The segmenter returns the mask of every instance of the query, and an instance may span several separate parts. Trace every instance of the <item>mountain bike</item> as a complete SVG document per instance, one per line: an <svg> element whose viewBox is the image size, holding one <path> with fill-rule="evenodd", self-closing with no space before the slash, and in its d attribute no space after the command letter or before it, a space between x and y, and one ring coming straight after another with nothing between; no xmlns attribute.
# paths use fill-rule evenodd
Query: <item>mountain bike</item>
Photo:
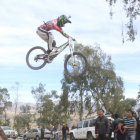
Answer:
<svg viewBox="0 0 140 140"><path fill-rule="evenodd" d="M43 47L39 46L34 47L29 50L26 56L26 62L29 67L34 70L38 70L44 67L47 63L51 63L57 55L59 55L65 48L69 46L70 52L70 54L66 56L66 58L64 62L64 69L66 73L67 74L73 77L77 77L82 75L86 72L87 68L87 60L85 56L82 53L78 52L74 52L74 42L70 37L67 42L58 47L54 48L52 52L48 54L46 50Z"/></svg>

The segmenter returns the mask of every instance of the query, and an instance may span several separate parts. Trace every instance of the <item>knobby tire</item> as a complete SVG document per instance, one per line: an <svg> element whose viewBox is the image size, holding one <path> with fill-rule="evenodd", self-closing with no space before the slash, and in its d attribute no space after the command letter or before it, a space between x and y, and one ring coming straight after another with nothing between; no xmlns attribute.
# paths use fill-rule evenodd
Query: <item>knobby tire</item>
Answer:
<svg viewBox="0 0 140 140"><path fill-rule="evenodd" d="M87 60L85 56L79 52L74 52L73 55L77 55L78 57L78 55L83 58L85 64L85 68L84 66L83 69L81 73L77 75L73 75L70 73L69 72L67 68L68 61L72 56L70 53L66 58L64 63L64 67L66 74L67 74L72 77L77 77L81 76L86 72L87 68L88 65Z"/></svg>
<svg viewBox="0 0 140 140"><path fill-rule="evenodd" d="M46 65L47 62L44 60L43 64L37 67L33 67L29 62L29 57L31 52L37 49L39 49L43 51L44 53L45 54L46 54L46 50L42 47L38 46L31 48L28 52L26 56L26 62L29 67L34 70L38 70L42 68Z"/></svg>

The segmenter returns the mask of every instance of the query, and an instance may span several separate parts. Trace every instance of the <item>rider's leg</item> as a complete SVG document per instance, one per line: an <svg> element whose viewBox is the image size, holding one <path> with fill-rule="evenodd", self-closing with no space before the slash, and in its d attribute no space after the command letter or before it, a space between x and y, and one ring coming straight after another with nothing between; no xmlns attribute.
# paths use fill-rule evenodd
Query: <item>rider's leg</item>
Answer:
<svg viewBox="0 0 140 140"><path fill-rule="evenodd" d="M49 37L48 33L43 32L39 30L36 31L36 32L39 36L41 38L46 42L48 43Z"/></svg>
<svg viewBox="0 0 140 140"><path fill-rule="evenodd" d="M56 42L55 42L53 34L50 32L45 32L38 30L37 29L37 34L46 42L48 43L48 48L47 52L48 54L53 50L53 46L55 49L56 45Z"/></svg>
<svg viewBox="0 0 140 140"><path fill-rule="evenodd" d="M39 30L36 31L36 33L40 36L38 37L42 38L46 43L47 41L48 47L47 53L49 54L52 50L49 50L49 33L47 32L43 32Z"/></svg>
<svg viewBox="0 0 140 140"><path fill-rule="evenodd" d="M49 37L48 46L48 50L51 50L52 52L53 48L54 43L53 45L54 37L53 35L50 31L49 33Z"/></svg>

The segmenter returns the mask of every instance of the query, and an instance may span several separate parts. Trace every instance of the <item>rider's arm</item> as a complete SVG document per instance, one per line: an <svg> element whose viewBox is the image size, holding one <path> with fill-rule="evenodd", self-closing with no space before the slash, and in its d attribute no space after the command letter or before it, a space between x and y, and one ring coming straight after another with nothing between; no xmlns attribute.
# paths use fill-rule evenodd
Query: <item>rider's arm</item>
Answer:
<svg viewBox="0 0 140 140"><path fill-rule="evenodd" d="M76 40L70 36L63 31L62 28L59 27L55 24L53 24L53 28L62 34L64 37L68 38L72 38L74 42Z"/></svg>
<svg viewBox="0 0 140 140"><path fill-rule="evenodd" d="M64 37L69 38L73 38L67 34L62 30L60 32Z"/></svg>

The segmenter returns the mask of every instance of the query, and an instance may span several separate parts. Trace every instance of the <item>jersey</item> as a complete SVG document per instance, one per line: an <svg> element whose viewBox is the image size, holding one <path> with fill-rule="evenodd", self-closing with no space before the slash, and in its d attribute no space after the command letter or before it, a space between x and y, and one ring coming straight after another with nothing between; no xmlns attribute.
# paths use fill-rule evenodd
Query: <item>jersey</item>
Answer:
<svg viewBox="0 0 140 140"><path fill-rule="evenodd" d="M47 32L51 30L55 30L62 33L62 35L68 38L70 37L70 36L63 32L62 28L58 26L57 25L57 19L53 19L53 20L48 21L42 25L40 25L39 29L42 31Z"/></svg>
<svg viewBox="0 0 140 140"><path fill-rule="evenodd" d="M57 30L59 32L63 31L61 30L63 29L57 26L57 19L55 19L53 20L47 21L47 22L40 26L40 28L46 31L55 30Z"/></svg>

